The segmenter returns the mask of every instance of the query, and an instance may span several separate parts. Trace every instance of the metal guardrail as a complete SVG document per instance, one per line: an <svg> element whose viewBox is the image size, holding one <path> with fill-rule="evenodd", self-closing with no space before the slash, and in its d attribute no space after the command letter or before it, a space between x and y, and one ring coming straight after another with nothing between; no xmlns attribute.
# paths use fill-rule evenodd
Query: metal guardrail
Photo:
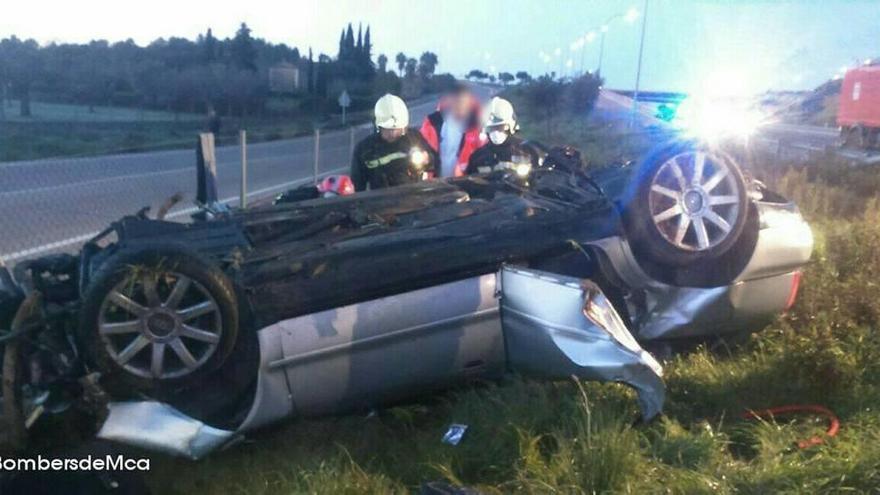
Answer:
<svg viewBox="0 0 880 495"><path fill-rule="evenodd" d="M836 141L831 144L817 144L795 139L774 138L758 136L751 138L752 145L760 147L763 151L773 153L777 161L805 161L821 157L829 157L840 160L849 160L853 166L861 166L874 165L880 163L880 151L850 149L841 147Z"/></svg>

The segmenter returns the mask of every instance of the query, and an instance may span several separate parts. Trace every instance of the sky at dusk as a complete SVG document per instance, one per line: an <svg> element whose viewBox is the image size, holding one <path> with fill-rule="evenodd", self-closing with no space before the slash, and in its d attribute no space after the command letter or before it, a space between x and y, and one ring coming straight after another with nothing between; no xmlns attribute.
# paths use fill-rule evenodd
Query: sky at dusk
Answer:
<svg viewBox="0 0 880 495"><path fill-rule="evenodd" d="M473 68L494 72L526 70L534 75L552 71L566 73L594 69L598 62L599 36L579 49L571 44L604 23L606 19L634 7L643 14L644 0L623 1L519 0L505 2L464 0L323 0L265 0L215 1L185 0L117 1L95 0L56 1L33 0L5 5L0 16L0 38L12 35L48 42L82 42L97 38L115 41L131 38L143 45L158 37L180 36L194 38L211 26L218 37L232 36L242 20L252 28L253 35L298 47L303 53L309 48L335 56L340 29L349 22L371 25L375 54L384 53L391 59L400 51L415 57L427 49L439 54L439 70L461 75ZM816 1L649 0L641 84L644 89L692 91L719 81L737 81L730 92L755 92L771 89L809 89L828 79L843 67L880 55L880 1ZM620 17L610 23L606 37L603 70L609 87L627 89L634 86L642 17L630 24Z"/></svg>

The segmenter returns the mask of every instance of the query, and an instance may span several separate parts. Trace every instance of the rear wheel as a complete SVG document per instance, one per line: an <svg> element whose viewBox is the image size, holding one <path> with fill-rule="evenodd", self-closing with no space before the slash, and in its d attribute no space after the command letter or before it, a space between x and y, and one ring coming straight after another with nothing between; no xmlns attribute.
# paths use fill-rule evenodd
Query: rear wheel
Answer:
<svg viewBox="0 0 880 495"><path fill-rule="evenodd" d="M151 245L122 251L108 260L95 276L85 295L81 315L80 340L90 359L110 381L140 390L157 390L183 386L188 388L199 383L208 374L222 365L229 358L238 338L239 316L236 298L231 282L218 267L179 247Z"/></svg>
<svg viewBox="0 0 880 495"><path fill-rule="evenodd" d="M702 260L721 257L736 243L746 222L748 204L745 180L737 165L727 155L688 144L668 148L652 156L639 171L636 184L625 213L627 228L631 243L636 253L658 263L669 266L683 266Z"/></svg>

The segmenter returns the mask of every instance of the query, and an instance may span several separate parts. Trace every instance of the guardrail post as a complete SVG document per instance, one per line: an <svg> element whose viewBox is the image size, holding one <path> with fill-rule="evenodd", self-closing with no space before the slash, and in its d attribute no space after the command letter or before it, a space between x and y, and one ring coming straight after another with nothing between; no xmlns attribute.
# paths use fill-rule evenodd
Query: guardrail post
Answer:
<svg viewBox="0 0 880 495"><path fill-rule="evenodd" d="M199 203L206 205L210 205L218 202L217 189L217 175L214 134L210 133L200 133L196 156L197 162L198 189L196 198Z"/></svg>
<svg viewBox="0 0 880 495"><path fill-rule="evenodd" d="M316 128L314 142L315 140L314 156L314 160L313 181L316 186L318 184L319 166L320 137L320 129Z"/></svg>
<svg viewBox="0 0 880 495"><path fill-rule="evenodd" d="M241 153L241 172L240 195L240 209L246 209L247 205L247 175L248 171L247 158L247 135L246 130L240 130L239 134Z"/></svg>

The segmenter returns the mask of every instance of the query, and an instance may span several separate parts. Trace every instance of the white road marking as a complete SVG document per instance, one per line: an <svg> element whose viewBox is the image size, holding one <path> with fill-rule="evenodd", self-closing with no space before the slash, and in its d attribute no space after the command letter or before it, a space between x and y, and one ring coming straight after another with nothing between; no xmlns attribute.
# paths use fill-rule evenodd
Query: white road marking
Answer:
<svg viewBox="0 0 880 495"><path fill-rule="evenodd" d="M0 198L10 196L31 194L49 192L74 187L92 185L123 180L127 181L151 177L189 172L193 170L192 166L162 171L141 173L106 177L98 179L47 186L34 188L0 192ZM311 155L313 151L300 151L290 155L256 158L249 158L248 165L258 164L263 162L283 160L290 156L295 156L307 154ZM343 149L347 149L348 145L334 147L325 149L325 151ZM224 166L219 163L218 166Z"/></svg>
<svg viewBox="0 0 880 495"><path fill-rule="evenodd" d="M13 261L17 259L23 258L46 251L57 249L72 244L85 242L99 233L99 230L78 236L26 249L13 253L2 255L0 257L5 261Z"/></svg>

